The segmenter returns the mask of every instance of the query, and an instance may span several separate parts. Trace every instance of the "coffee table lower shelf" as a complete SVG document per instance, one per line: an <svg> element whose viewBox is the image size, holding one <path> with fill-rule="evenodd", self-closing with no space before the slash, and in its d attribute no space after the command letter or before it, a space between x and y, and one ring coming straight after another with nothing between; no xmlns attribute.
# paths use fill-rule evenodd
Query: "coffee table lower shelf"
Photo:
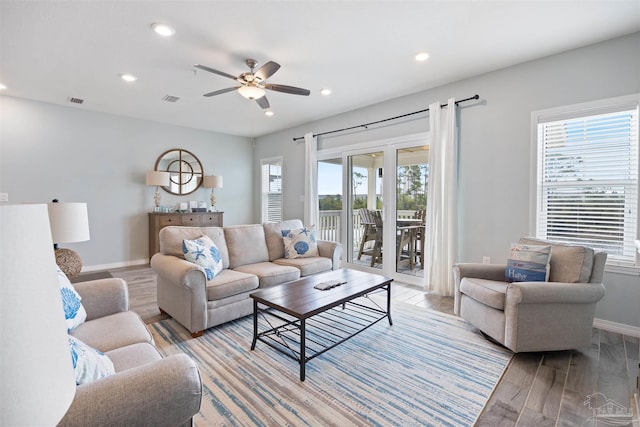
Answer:
<svg viewBox="0 0 640 427"><path fill-rule="evenodd" d="M328 309L312 316L304 318L298 318L262 304L254 299L254 331L251 350L255 349L257 341L261 341L299 363L301 381L305 381L305 366L307 362L351 338L386 318L392 326L389 301L390 283L376 290L387 294L387 309L381 307L374 301L365 295ZM265 330L259 331L259 323L267 324Z"/></svg>

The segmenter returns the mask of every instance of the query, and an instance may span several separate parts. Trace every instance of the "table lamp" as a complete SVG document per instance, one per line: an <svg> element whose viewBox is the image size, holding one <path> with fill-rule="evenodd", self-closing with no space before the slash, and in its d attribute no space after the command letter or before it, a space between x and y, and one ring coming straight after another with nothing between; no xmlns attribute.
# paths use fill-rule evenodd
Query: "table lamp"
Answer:
<svg viewBox="0 0 640 427"><path fill-rule="evenodd" d="M25 425L33 426L56 425L62 418L70 406L76 391L75 377L70 352L60 290L57 275L47 208L47 204L0 205L0 284L0 335L2 339L2 360L0 364L0 425L6 426Z"/></svg>
<svg viewBox="0 0 640 427"><path fill-rule="evenodd" d="M216 202L215 192L215 188L223 188L223 176L209 175L211 176L204 176L203 183L203 188L211 188L210 203L211 201L211 210L214 211Z"/></svg>
<svg viewBox="0 0 640 427"><path fill-rule="evenodd" d="M70 280L78 276L82 268L82 261L78 253L70 249L58 248L58 243L69 243L86 241L90 239L87 209L87 203L59 203L55 198L53 202L48 204L48 210L51 227L51 236L54 243L55 255L56 263Z"/></svg>
<svg viewBox="0 0 640 427"><path fill-rule="evenodd" d="M160 188L162 186L170 186L170 173L165 171L157 171L147 171L146 176L146 185L151 186L156 186L156 191L154 196L155 208L156 213L159 209L161 199Z"/></svg>

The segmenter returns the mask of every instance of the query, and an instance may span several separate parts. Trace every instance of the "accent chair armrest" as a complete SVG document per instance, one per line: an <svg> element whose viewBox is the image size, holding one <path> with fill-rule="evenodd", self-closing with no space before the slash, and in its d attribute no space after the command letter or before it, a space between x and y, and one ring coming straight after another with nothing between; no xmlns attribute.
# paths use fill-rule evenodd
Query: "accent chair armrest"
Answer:
<svg viewBox="0 0 640 427"><path fill-rule="evenodd" d="M202 393L201 379L195 362L183 354L178 354L117 373L108 377L77 387L74 399L68 411L58 426L119 425L177 426L187 424L200 409Z"/></svg>
<svg viewBox="0 0 640 427"><path fill-rule="evenodd" d="M83 306L87 313L86 321L129 310L129 297L127 284L122 278L108 278L76 283L72 284L81 297Z"/></svg>
<svg viewBox="0 0 640 427"><path fill-rule="evenodd" d="M458 283L463 277L470 277L482 279L501 281L505 281L505 274L506 264L493 264L471 263L460 263L454 265L453 269L454 273L454 280Z"/></svg>
<svg viewBox="0 0 640 427"><path fill-rule="evenodd" d="M343 250L341 244L337 242L321 240L317 241L318 248L318 252L320 256L328 258L332 260L332 270L336 270L340 268L340 262L342 255Z"/></svg>
<svg viewBox="0 0 640 427"><path fill-rule="evenodd" d="M507 288L505 305L524 304L590 304L598 301L605 295L605 289L602 283L573 283L551 282L513 282Z"/></svg>

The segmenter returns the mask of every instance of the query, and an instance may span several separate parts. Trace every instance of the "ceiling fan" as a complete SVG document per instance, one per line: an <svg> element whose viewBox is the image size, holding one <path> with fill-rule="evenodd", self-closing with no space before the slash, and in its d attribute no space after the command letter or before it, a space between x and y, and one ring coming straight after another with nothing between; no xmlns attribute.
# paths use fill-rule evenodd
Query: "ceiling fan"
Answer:
<svg viewBox="0 0 640 427"><path fill-rule="evenodd" d="M310 90L291 86L267 83L266 80L274 74L280 67L278 63L271 61L266 63L254 72L257 62L255 59L247 59L245 62L251 71L245 72L236 77L230 74L196 63L193 67L238 81L241 85L210 92L202 96L209 97L214 96L236 90L244 97L251 100L255 100L262 109L268 109L270 105L265 95L265 89L291 94L307 96L310 94Z"/></svg>

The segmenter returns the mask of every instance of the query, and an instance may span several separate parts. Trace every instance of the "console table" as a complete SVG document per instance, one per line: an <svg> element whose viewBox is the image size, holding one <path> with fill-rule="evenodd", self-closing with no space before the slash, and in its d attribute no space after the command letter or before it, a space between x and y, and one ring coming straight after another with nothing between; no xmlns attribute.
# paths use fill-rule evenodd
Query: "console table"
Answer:
<svg viewBox="0 0 640 427"><path fill-rule="evenodd" d="M196 227L216 226L223 227L223 212L196 212L194 213L148 213L149 217L149 259L154 254L160 251L159 246L159 231L164 227L172 225Z"/></svg>

